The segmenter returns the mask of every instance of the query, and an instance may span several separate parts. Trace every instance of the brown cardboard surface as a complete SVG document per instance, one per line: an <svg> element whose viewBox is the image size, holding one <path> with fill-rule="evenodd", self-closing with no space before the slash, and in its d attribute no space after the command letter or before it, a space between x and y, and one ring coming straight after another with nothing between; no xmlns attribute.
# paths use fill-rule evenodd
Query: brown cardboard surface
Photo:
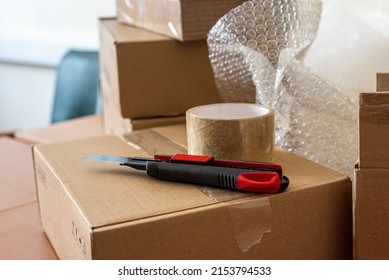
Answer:
<svg viewBox="0 0 389 280"><path fill-rule="evenodd" d="M269 259L343 259L352 258L352 238L351 183L347 177L334 171L282 150L276 152L277 162L283 164L285 172L292 183L286 192L275 195L248 194L178 183L160 181L148 177L141 171L106 163L83 161L84 156L96 154L147 156L143 149L136 148L113 136L104 136L95 138L35 146L34 153L37 185L42 223L59 257L63 259ZM147 138L152 134L160 136L155 144L162 138L169 139L166 135L175 134L175 140L171 146L183 147L179 142L185 141L185 126L173 126L136 132L140 140Z"/></svg>
<svg viewBox="0 0 389 280"><path fill-rule="evenodd" d="M389 92L385 93L363 93L360 95L359 128L360 131L359 136L359 162L360 168L389 168L389 109Z"/></svg>
<svg viewBox="0 0 389 280"><path fill-rule="evenodd" d="M389 197L389 192L387 180L389 173L389 93L361 93L360 98L359 125L359 162L355 170L355 191L354 210L355 220L354 229L355 233L354 240L354 258L359 259L389 259L389 253L387 249L389 245L389 209L388 205Z"/></svg>
<svg viewBox="0 0 389 280"><path fill-rule="evenodd" d="M206 39L208 32L217 21L220 18L230 10L241 4L243 0L199 0L195 1L187 0L161 0L157 1L149 0L139 0L131 1L131 5L128 5L128 1L122 0L116 0L118 21L124 23L137 26L152 31L169 36L178 40L185 41Z"/></svg>
<svg viewBox="0 0 389 280"><path fill-rule="evenodd" d="M186 144L181 140L185 139L180 138L175 129L185 128L185 125L176 125L174 126L168 126L137 131L129 134L124 135L124 139L129 143L133 145L142 149L150 155L159 154L168 154L183 153L187 153ZM160 132L165 132L165 134Z"/></svg>
<svg viewBox="0 0 389 280"><path fill-rule="evenodd" d="M101 88L103 93L103 100L102 104L103 114L103 130L105 134L110 134L120 136L137 130L160 126L170 125L185 122L185 115L172 116L158 117L152 117L135 119L125 118L121 115L120 103L119 101L116 105L115 102L111 97L111 93L107 83L102 80L101 83Z"/></svg>
<svg viewBox="0 0 389 280"><path fill-rule="evenodd" d="M174 125L162 127L158 127L151 129L157 132L159 134L165 137L171 141L175 143L179 143L180 145L187 146L187 137L185 132L186 130L186 125L184 124L177 124L179 125Z"/></svg>
<svg viewBox="0 0 389 280"><path fill-rule="evenodd" d="M199 105L219 102L220 98L217 91L208 55L208 48L205 40L183 43L176 40L137 28L118 23L116 19L100 19L100 37L101 45L100 52L101 78L103 101L110 105L104 105L110 110L118 112L123 119L138 119L152 117L168 117L184 115L187 109Z"/></svg>
<svg viewBox="0 0 389 280"><path fill-rule="evenodd" d="M387 181L389 174L389 169L369 168L365 168L356 171L356 190L355 213L355 248L354 257L357 259L389 259L389 253L387 249L389 246L389 210L388 206L389 196Z"/></svg>
<svg viewBox="0 0 389 280"><path fill-rule="evenodd" d="M57 123L53 124L49 126L30 130L19 131L15 132L15 138L23 142L31 144L47 143L51 142L78 139L87 137L91 137L98 136L103 134L102 123L102 119L100 115L91 115Z"/></svg>
<svg viewBox="0 0 389 280"><path fill-rule="evenodd" d="M45 234L41 225L38 210L38 206L37 201L14 208L3 211L0 211L0 222L1 226L0 237L0 260L39 260L43 259L48 260L58 258ZM29 182L33 183L33 179Z"/></svg>
<svg viewBox="0 0 389 280"><path fill-rule="evenodd" d="M32 161L31 148L30 146L19 142L9 137L0 137L0 212L12 208L30 203L36 201L36 196L34 182L34 173Z"/></svg>
<svg viewBox="0 0 389 280"><path fill-rule="evenodd" d="M377 92L389 91L389 73L377 73L377 83L376 88Z"/></svg>

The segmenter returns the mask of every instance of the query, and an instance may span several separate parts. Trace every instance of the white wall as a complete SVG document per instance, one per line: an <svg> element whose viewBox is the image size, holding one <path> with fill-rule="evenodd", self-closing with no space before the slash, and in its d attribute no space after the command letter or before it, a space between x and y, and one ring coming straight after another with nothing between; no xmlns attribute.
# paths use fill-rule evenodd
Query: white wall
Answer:
<svg viewBox="0 0 389 280"><path fill-rule="evenodd" d="M98 49L99 45L98 26L98 17L115 16L115 0L96 1L92 0L58 0L54 1L48 0L20 0L16 1L0 0L0 131L20 129L29 129L49 124L55 81L56 67L60 59L66 50L70 48L87 49Z"/></svg>
<svg viewBox="0 0 389 280"><path fill-rule="evenodd" d="M20 129L34 127L47 124L50 118L52 99L52 93L54 89L55 73L55 69L53 68L30 66L7 64L0 63L0 127L3 131Z"/></svg>

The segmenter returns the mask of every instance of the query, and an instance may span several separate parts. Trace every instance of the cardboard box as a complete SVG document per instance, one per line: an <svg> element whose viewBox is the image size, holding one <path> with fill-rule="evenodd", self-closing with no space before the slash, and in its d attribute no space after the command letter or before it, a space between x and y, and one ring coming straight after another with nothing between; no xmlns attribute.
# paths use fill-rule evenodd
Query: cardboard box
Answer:
<svg viewBox="0 0 389 280"><path fill-rule="evenodd" d="M9 137L1 136L0 139L0 239L0 260L28 259L56 259L56 255L44 233L39 221L37 197L35 189L34 178L34 171L31 151L31 147L14 139Z"/></svg>
<svg viewBox="0 0 389 280"><path fill-rule="evenodd" d="M36 201L36 195L34 183L34 175L33 164L30 146L19 142L12 138L8 137L0 137L0 173L1 171L0 180L0 212Z"/></svg>
<svg viewBox="0 0 389 280"><path fill-rule="evenodd" d="M120 102L115 104L110 91L106 83L102 82L101 87L103 93L102 111L103 119L103 130L105 134L110 134L120 136L122 136L133 131L159 126L170 125L181 123L185 123L186 119L185 115L172 116L160 117L152 117L135 119L125 118L121 115Z"/></svg>
<svg viewBox="0 0 389 280"><path fill-rule="evenodd" d="M100 46L101 86L103 102L110 104L102 107L114 107L120 114L122 118L135 119L162 117L168 117L184 115L187 109L199 105L219 102L220 98L217 91L211 66L208 55L208 49L206 40L182 43L172 39L143 30L118 23L116 19L100 19L100 34L101 42Z"/></svg>
<svg viewBox="0 0 389 280"><path fill-rule="evenodd" d="M359 125L359 162L360 168L389 168L389 92L385 93L361 93L360 98Z"/></svg>
<svg viewBox="0 0 389 280"><path fill-rule="evenodd" d="M167 126L176 124L185 123L185 116L161 117L155 118L133 119L124 118L117 114L115 114L115 111L106 111L104 119L104 133L113 135L122 136L128 133L138 130L161 126Z"/></svg>
<svg viewBox="0 0 389 280"><path fill-rule="evenodd" d="M40 221L37 202L23 204L5 211L0 211L0 222L1 226L0 237L0 260L51 260L58 259L54 250L52 247L41 226ZM34 184L34 180L28 182L33 186ZM32 164L29 168L32 169Z"/></svg>
<svg viewBox="0 0 389 280"><path fill-rule="evenodd" d="M276 161L283 165L286 174L292 182L286 192L274 195L265 195L236 192L220 189L157 180L147 176L141 171L112 164L81 160L85 156L96 154L105 154L135 156L148 156L147 152L167 146L182 152L185 140L185 126L172 126L136 132L137 136L128 135L131 145L114 136L108 136L67 142L36 145L34 149L37 188L42 224L60 259L348 259L352 258L352 219L351 182L347 176L282 150L276 150ZM141 140L159 134L153 146L149 144L152 139ZM159 144L160 139L166 140Z"/></svg>
<svg viewBox="0 0 389 280"><path fill-rule="evenodd" d="M389 259L389 191L388 186L389 166L389 92L384 93L361 93L360 98L359 125L359 162L356 167L355 172L355 203L354 208L355 214L354 258L359 259Z"/></svg>
<svg viewBox="0 0 389 280"><path fill-rule="evenodd" d="M99 115L90 115L92 116L87 116L73 119L66 121L56 123L49 126L28 130L15 131L15 138L20 141L30 144L36 144L54 142L58 141L73 140L82 138L98 136L103 135L102 121L102 117Z"/></svg>
<svg viewBox="0 0 389 280"><path fill-rule="evenodd" d="M185 41L206 39L209 31L216 23L219 19L232 9L245 2L242 0L160 0L156 1L152 0L134 0L130 1L122 0L117 0L117 14L119 22L137 26L152 31L169 36L178 40Z"/></svg>

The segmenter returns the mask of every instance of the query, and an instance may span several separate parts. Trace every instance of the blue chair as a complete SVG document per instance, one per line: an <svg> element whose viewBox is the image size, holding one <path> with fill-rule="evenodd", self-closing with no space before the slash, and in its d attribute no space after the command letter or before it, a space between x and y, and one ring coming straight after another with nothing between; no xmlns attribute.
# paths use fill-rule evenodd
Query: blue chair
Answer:
<svg viewBox="0 0 389 280"><path fill-rule="evenodd" d="M99 59L97 51L86 51L70 50L62 57L57 73L57 77L52 114L52 118L51 122L54 123L83 116L96 114L100 113L99 75Z"/></svg>

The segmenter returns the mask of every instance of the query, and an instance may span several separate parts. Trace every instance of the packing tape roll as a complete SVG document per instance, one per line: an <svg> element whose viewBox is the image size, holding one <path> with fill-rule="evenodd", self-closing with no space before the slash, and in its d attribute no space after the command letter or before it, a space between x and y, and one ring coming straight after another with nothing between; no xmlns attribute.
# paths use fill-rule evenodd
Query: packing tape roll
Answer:
<svg viewBox="0 0 389 280"><path fill-rule="evenodd" d="M186 112L188 151L189 154L202 155L209 155L219 159L247 160L273 162L274 158L273 154L275 143L275 119L274 110L269 107L261 105L249 103L221 103L195 107L190 109Z"/></svg>

